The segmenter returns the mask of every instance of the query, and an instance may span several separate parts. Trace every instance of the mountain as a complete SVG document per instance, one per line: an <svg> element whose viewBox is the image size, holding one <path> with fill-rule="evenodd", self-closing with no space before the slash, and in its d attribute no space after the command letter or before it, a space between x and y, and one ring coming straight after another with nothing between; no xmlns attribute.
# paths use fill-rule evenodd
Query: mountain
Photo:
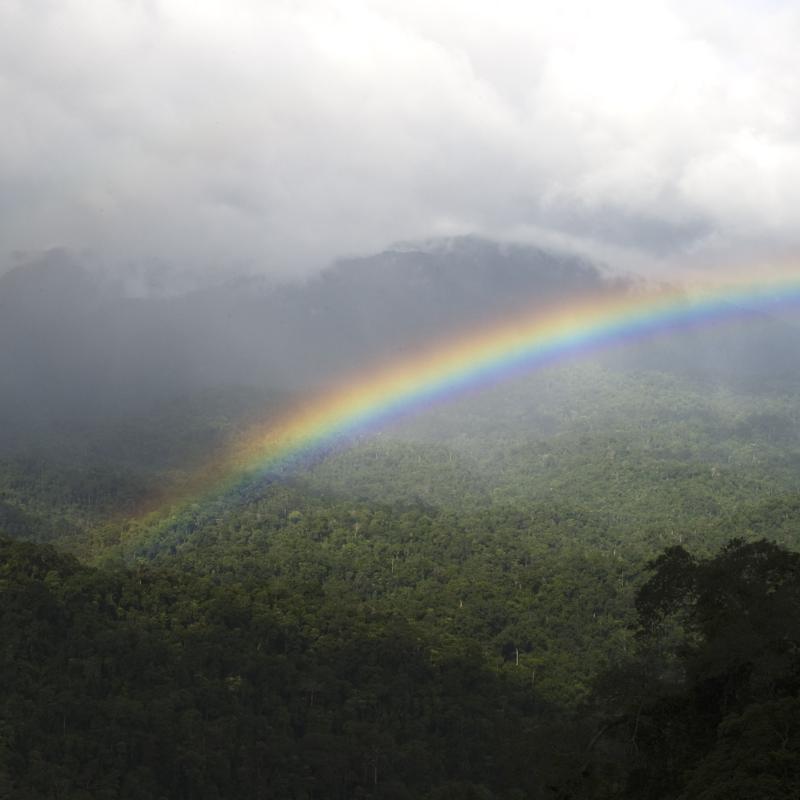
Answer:
<svg viewBox="0 0 800 800"><path fill-rule="evenodd" d="M559 299L616 290L630 283L580 258L522 245L502 244L469 236L398 246L376 255L340 261L307 281L277 285L255 278L231 280L227 284L176 296L131 297L63 251L53 251L40 260L0 275L0 410L6 422L0 441L35 427L126 417L171 399L228 386L268 388L275 391L307 391L348 372L359 371L459 331L470 330ZM621 349L604 357L626 368L653 369L691 375L702 380L740 381L754 385L777 381L791 386L800 342L800 328L763 314L758 322L694 332Z"/></svg>
<svg viewBox="0 0 800 800"><path fill-rule="evenodd" d="M225 285L180 296L127 298L66 253L57 251L0 277L0 408L10 427L131 414L169 398L226 385L309 388L337 375L446 334L563 296L597 290L611 283L590 263L528 247L508 246L467 237L388 251L375 256L341 262L308 281L276 287L258 279L236 280Z"/></svg>

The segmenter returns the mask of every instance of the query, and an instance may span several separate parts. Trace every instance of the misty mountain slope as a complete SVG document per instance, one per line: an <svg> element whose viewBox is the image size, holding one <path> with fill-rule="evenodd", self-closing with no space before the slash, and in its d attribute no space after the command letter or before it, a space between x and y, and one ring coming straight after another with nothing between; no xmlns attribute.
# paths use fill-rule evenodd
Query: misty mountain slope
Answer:
<svg viewBox="0 0 800 800"><path fill-rule="evenodd" d="M277 486L287 485L324 503L350 502L425 506L452 513L497 508L533 509L549 503L598 523L591 546L634 545L642 552L652 552L666 536L701 542L708 531L717 542L719 533L738 510L796 491L800 460L800 410L796 395L749 393L721 386L713 388L668 373L626 372L599 363L586 362L551 369L431 409L412 418L323 448L307 460L248 479L229 494L194 497L191 509L173 506L172 497L229 441L248 434L248 419L258 421L270 397L256 392L189 396L154 413L64 439L48 456L44 439L36 456L5 460L6 501L22 512L31 511L78 525L85 535L74 536L72 544L85 555L96 555L119 539L119 525L134 526L124 537L136 551L137 535L150 540L147 520L136 518L141 508L163 508L198 529L221 514L234 514ZM92 530L99 525L107 531L91 545ZM157 536L162 519L152 519L152 534Z"/></svg>
<svg viewBox="0 0 800 800"><path fill-rule="evenodd" d="M620 284L583 260L466 237L395 249L375 256L342 262L305 283L275 287L254 279L173 297L126 298L61 252L0 277L0 346L2 493L9 519L37 519L36 532L50 520L85 552L91 530L107 518L158 504L234 437L355 368L377 363L445 336L560 298L617 288ZM625 344L436 408L340 454L318 459L303 479L307 492L379 502L421 502L445 508L505 503L522 506L560 496L572 507L603 515L616 509L628 537L637 525L655 531L673 513L686 525L743 501L755 501L770 489L792 491L797 464L797 328L763 314L757 317Z"/></svg>
<svg viewBox="0 0 800 800"><path fill-rule="evenodd" d="M676 532L701 547L705 533L717 526L723 530L742 507L779 495L790 496L797 491L800 468L800 408L796 394L746 393L732 388L701 386L691 379L658 372L628 372L595 363L584 363L551 369L436 408L360 441L356 446L325 459L297 479L313 492L376 502L419 502L453 511L505 506L525 510L550 501L611 523L596 540L598 546L638 542L647 547ZM800 545L799 528L785 541ZM716 529L711 541L720 541Z"/></svg>
<svg viewBox="0 0 800 800"><path fill-rule="evenodd" d="M597 269L577 259L557 256L533 248L511 247L469 238L433 243L425 249L392 251L374 257L343 262L307 282L278 287L253 279L173 297L127 298L118 292L120 287L89 272L67 253L54 251L39 261L0 275L0 406L8 428L50 421L127 415L177 395L228 385L267 386L275 389L315 387L345 371L355 370L458 329L464 329L510 311L565 296L598 290L606 284Z"/></svg>
<svg viewBox="0 0 800 800"><path fill-rule="evenodd" d="M769 396L776 393L796 392L800 387L800 328L795 322L784 319L779 313L771 314L742 305L730 305L731 317L687 330L658 334L635 345L609 349L605 363L618 365L624 370L656 370L689 379L699 386L712 390L719 385Z"/></svg>
<svg viewBox="0 0 800 800"><path fill-rule="evenodd" d="M224 387L265 387L272 390L315 391L328 382L430 345L451 334L477 329L522 311L531 312L554 301L617 290L627 285L584 260L527 246L499 244L470 236L399 248L373 256L341 262L304 283L275 286L255 278L170 297L125 297L111 280L102 280L64 252L53 252L39 262L20 267L0 277L0 411L4 420L0 440L7 447L15 434L24 448L27 431L41 425L66 426L141 413L169 399ZM757 383L794 381L800 329L764 315L760 321L705 330L608 351L607 358L625 368L669 370L681 374Z"/></svg>
<svg viewBox="0 0 800 800"><path fill-rule="evenodd" d="M595 266L584 260L548 252L529 246L499 244L473 237L434 240L424 246L399 248L374 256L341 262L308 283L288 300L308 305L311 311L309 323L324 339L331 335L343 334L357 353L367 357L415 346L453 331L482 326L509 315L534 310L554 301L609 290L619 284L603 275Z"/></svg>

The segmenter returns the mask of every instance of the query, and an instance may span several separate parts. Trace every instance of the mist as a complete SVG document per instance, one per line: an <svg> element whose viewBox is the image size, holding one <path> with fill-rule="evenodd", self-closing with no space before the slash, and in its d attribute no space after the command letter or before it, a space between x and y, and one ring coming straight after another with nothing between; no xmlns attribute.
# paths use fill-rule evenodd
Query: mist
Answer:
<svg viewBox="0 0 800 800"><path fill-rule="evenodd" d="M312 396L330 385L423 350L451 336L488 327L521 313L532 314L553 304L642 287L641 279L620 274L577 255L473 237L456 237L403 245L366 257L342 260L314 276L280 282L247 275L205 288L141 294L61 249L0 276L0 403L5 441L25 442L27 432L52 428L93 427L222 390L252 390L255 404L285 403L295 396ZM589 357L611 369L664 371L706 382L723 381L749 386L792 387L800 341L800 330L783 319L763 315L762 319L622 346Z"/></svg>
<svg viewBox="0 0 800 800"><path fill-rule="evenodd" d="M521 246L512 247L468 237L394 249L371 257L339 262L315 277L278 284L256 277L242 277L220 285L179 294L130 296L123 285L103 278L65 251L54 251L1 277L0 356L4 416L9 428L27 421L124 416L180 396L227 386L259 387L281 392L317 391L327 383L424 346L448 334L487 324L509 314L617 285L585 260Z"/></svg>

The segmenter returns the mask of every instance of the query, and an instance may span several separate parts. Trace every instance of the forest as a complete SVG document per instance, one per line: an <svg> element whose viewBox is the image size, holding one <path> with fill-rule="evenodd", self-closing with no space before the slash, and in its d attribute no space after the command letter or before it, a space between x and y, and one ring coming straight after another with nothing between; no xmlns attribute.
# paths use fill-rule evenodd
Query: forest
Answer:
<svg viewBox="0 0 800 800"><path fill-rule="evenodd" d="M794 798L800 791L800 732L797 721L800 670L800 502L796 479L800 456L797 395L784 382L737 384L637 366L616 353L601 361L566 364L455 401L290 466L243 480L225 494L186 506L171 503L169 490L272 397L254 390L218 390L157 406L152 412L91 429L44 431L1 461L0 797L25 799L164 798L617 798Z"/></svg>

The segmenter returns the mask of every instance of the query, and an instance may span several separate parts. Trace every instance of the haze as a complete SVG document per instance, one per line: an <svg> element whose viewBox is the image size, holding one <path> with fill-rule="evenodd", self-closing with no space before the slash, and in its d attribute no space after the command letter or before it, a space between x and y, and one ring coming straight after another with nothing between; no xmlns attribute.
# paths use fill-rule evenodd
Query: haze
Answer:
<svg viewBox="0 0 800 800"><path fill-rule="evenodd" d="M800 90L800 11L795 4L778 2L463 2L277 2L192 0L30 2L5 0L0 5L0 207L1 271L60 246L124 277L132 293L157 270L218 281L242 273L279 277L308 275L339 257L379 252L392 242L468 233L571 250L624 269L663 274L791 262L800 234Z"/></svg>

